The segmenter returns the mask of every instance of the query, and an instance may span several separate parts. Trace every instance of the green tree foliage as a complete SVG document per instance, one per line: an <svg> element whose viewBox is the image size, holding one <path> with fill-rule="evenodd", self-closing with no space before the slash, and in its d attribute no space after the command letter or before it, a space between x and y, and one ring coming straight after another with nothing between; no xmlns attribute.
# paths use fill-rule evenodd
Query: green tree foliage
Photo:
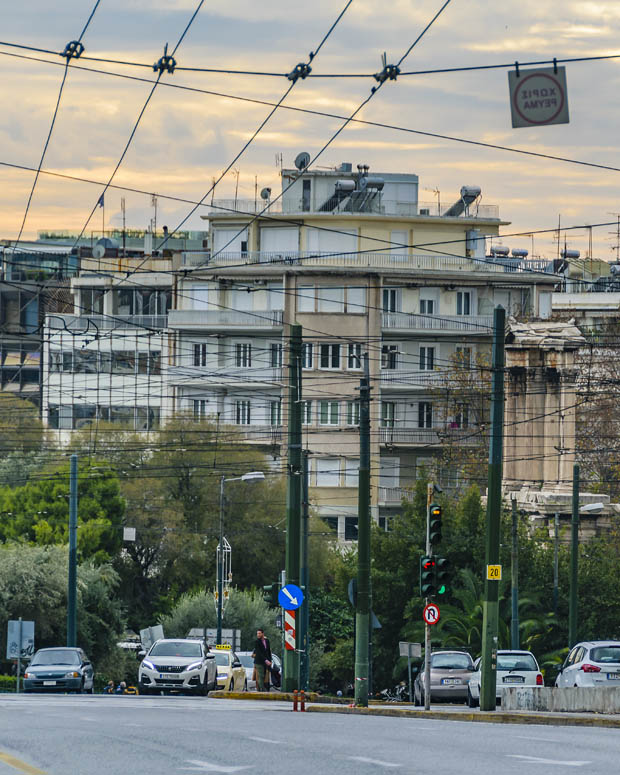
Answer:
<svg viewBox="0 0 620 775"><path fill-rule="evenodd" d="M2 456L16 452L31 452L40 450L45 440L44 428L39 416L38 410L31 402L5 392L0 392L0 452Z"/></svg>

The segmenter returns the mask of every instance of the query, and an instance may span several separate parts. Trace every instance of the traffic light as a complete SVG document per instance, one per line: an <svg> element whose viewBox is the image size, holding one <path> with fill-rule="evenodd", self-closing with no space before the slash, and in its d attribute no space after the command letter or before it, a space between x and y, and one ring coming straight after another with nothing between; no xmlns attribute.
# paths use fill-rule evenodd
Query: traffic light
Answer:
<svg viewBox="0 0 620 775"><path fill-rule="evenodd" d="M268 603L270 607L278 607L279 605L278 597L280 584L276 582L272 584L263 586L263 599Z"/></svg>
<svg viewBox="0 0 620 775"><path fill-rule="evenodd" d="M432 503L429 508L430 521L429 526L429 537L431 546L433 546L441 541L442 535L441 531L442 509L440 505Z"/></svg>
<svg viewBox="0 0 620 775"><path fill-rule="evenodd" d="M420 595L423 597L431 597L436 593L435 578L435 561L433 557L425 556L420 557Z"/></svg>
<svg viewBox="0 0 620 775"><path fill-rule="evenodd" d="M435 558L435 578L436 594L440 596L447 594L448 589L449 561L445 558Z"/></svg>

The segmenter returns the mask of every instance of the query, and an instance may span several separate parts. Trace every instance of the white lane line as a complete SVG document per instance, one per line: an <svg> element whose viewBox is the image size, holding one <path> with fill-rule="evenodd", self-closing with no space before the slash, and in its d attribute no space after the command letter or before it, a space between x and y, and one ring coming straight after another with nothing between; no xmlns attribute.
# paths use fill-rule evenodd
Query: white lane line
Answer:
<svg viewBox="0 0 620 775"><path fill-rule="evenodd" d="M563 742L557 739L547 738L535 736L527 736L515 735L514 737L517 739L522 739L527 740L531 742L549 742L559 744Z"/></svg>
<svg viewBox="0 0 620 775"><path fill-rule="evenodd" d="M247 739L259 742L275 744L281 744L282 741L275 740L261 737L251 736Z"/></svg>
<svg viewBox="0 0 620 775"><path fill-rule="evenodd" d="M184 771L212 772L221 773L234 773L251 768L248 766L229 766L219 765L199 760L187 760L187 763L196 765L192 767L179 768Z"/></svg>
<svg viewBox="0 0 620 775"><path fill-rule="evenodd" d="M545 758L535 757L524 755L506 755L510 758L514 758L523 760L523 763L534 764L547 764L578 767L592 763L589 761L577 761L557 760Z"/></svg>
<svg viewBox="0 0 620 775"><path fill-rule="evenodd" d="M346 757L350 760L382 767L387 768L399 768L403 765L387 762L366 757L356 756Z"/></svg>

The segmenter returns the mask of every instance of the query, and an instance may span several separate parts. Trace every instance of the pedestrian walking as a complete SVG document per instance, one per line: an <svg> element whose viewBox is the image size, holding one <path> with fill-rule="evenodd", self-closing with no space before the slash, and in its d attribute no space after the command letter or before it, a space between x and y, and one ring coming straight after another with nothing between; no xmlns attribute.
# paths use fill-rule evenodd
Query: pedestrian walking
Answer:
<svg viewBox="0 0 620 775"><path fill-rule="evenodd" d="M262 692L266 690L266 684L268 687L268 677L266 682L266 674L268 676L272 662L272 655L269 640L265 635L263 629L259 628L257 631L257 636L252 656L253 656L256 673L257 683L257 690Z"/></svg>

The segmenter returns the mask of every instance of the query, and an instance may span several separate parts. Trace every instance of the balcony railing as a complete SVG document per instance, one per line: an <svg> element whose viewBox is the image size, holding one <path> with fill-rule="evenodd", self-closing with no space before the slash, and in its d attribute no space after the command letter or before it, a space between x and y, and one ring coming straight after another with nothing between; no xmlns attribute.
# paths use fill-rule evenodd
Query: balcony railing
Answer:
<svg viewBox="0 0 620 775"><path fill-rule="evenodd" d="M239 431L240 435L244 436L248 440L262 442L266 444L280 444L282 441L282 426L258 426L249 425L245 426L235 426Z"/></svg>
<svg viewBox="0 0 620 775"><path fill-rule="evenodd" d="M192 384L201 384L206 382L210 386L220 383L224 383L230 387L250 383L259 388L263 383L265 387L272 387L281 383L283 372L282 368L262 367L236 368L228 366L220 372L217 368L199 367L188 365L172 366L168 368L168 376L172 384L179 384L185 386Z"/></svg>
<svg viewBox="0 0 620 775"><path fill-rule="evenodd" d="M413 501L414 494L411 490L400 487L393 487L379 486L378 498L380 503L399 504L402 502L403 498L409 501Z"/></svg>
<svg viewBox="0 0 620 775"><path fill-rule="evenodd" d="M282 310L266 310L249 312L234 310L172 310L169 315L169 327L174 329L181 328L198 328L236 326L254 328L270 328L282 326L283 314Z"/></svg>
<svg viewBox="0 0 620 775"><path fill-rule="evenodd" d="M380 383L382 388L415 387L425 388L430 387L440 386L444 384L446 380L446 375L441 371L402 370L394 369L382 369L380 373Z"/></svg>
<svg viewBox="0 0 620 775"><path fill-rule="evenodd" d="M471 334L491 335L493 316L436 316L399 312L382 313L382 328L433 331L466 331Z"/></svg>
<svg viewBox="0 0 620 775"><path fill-rule="evenodd" d="M415 427L398 426L393 428L380 428L380 443L387 445L414 445L437 446L444 444L456 443L460 445L475 446L482 442L482 435L474 428L452 428L438 427L427 429L422 429Z"/></svg>
<svg viewBox="0 0 620 775"><path fill-rule="evenodd" d="M129 329L141 329L145 328L163 332L167 327L168 315L101 315L97 314L71 315L64 315L49 313L47 317L47 324L51 329L78 331L84 333L94 333L98 330Z"/></svg>

